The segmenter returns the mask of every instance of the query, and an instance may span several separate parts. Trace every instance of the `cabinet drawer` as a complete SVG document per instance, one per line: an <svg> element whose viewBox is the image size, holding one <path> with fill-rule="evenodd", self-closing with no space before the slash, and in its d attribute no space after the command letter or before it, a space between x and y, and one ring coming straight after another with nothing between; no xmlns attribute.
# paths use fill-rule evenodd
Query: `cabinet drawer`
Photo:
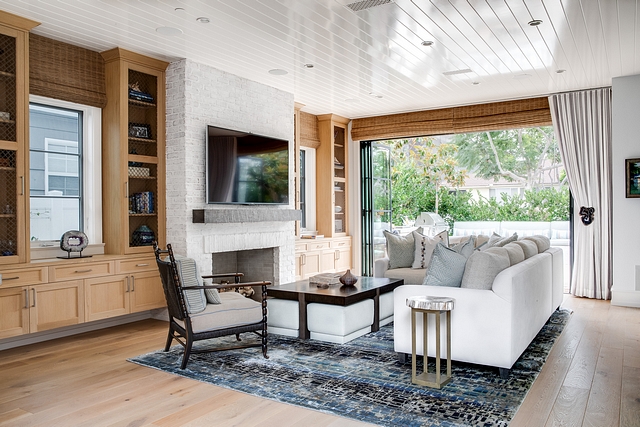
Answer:
<svg viewBox="0 0 640 427"><path fill-rule="evenodd" d="M333 239L331 242L331 248L339 249L340 248L347 248L351 246L351 241L350 237L345 239Z"/></svg>
<svg viewBox="0 0 640 427"><path fill-rule="evenodd" d="M74 265L54 266L49 267L49 281L53 282L70 279L80 279L105 276L114 274L114 261L104 261L106 262L88 263L83 263Z"/></svg>
<svg viewBox="0 0 640 427"><path fill-rule="evenodd" d="M2 281L1 288L8 288L13 287L47 283L48 279L48 271L46 267L42 267L38 268L19 269L11 270L4 270L0 271L2 275Z"/></svg>
<svg viewBox="0 0 640 427"><path fill-rule="evenodd" d="M157 271L158 268L156 262L155 257L149 258L141 258L126 260L117 260L115 263L115 270L116 274L127 274L144 271Z"/></svg>
<svg viewBox="0 0 640 427"><path fill-rule="evenodd" d="M326 241L322 242L319 242L307 243L307 251L321 250L324 249L330 248L330 242Z"/></svg>
<svg viewBox="0 0 640 427"><path fill-rule="evenodd" d="M306 251L307 244L305 243L296 243L295 246L295 252L302 252Z"/></svg>

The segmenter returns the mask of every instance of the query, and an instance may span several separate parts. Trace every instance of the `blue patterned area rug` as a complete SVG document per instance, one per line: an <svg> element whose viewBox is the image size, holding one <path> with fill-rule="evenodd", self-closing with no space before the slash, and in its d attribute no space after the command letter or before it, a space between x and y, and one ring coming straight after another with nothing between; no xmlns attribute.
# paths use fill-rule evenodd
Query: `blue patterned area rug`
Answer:
<svg viewBox="0 0 640 427"><path fill-rule="evenodd" d="M130 359L135 363L253 395L383 426L507 426L519 407L542 367L554 342L559 336L571 314L566 309L555 312L514 366L508 379L501 379L496 368L453 362L451 382L440 390L413 385L411 381L411 364L400 364L393 350L393 326L389 325L343 345L332 344L309 340L305 341L273 334L269 336L269 359L263 359L259 348L196 354L192 355L186 370L179 369L182 353L182 346L174 346L169 352L157 351ZM250 334L243 334L244 339L252 339Z"/></svg>

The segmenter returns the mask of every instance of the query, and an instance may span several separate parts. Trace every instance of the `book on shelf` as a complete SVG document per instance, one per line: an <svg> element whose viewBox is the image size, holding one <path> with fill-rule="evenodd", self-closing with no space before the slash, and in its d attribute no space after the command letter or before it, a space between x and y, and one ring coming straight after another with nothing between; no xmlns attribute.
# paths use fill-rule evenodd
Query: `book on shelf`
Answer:
<svg viewBox="0 0 640 427"><path fill-rule="evenodd" d="M129 209L130 213L137 214L149 214L154 213L154 197L153 192L147 191L148 192L135 193L129 197Z"/></svg>
<svg viewBox="0 0 640 427"><path fill-rule="evenodd" d="M304 234L299 237L302 239L320 239L325 237L324 235L312 234Z"/></svg>
<svg viewBox="0 0 640 427"><path fill-rule="evenodd" d="M325 286L341 284L339 280L341 274L337 273L322 273L309 277L309 284L314 284L320 286Z"/></svg>

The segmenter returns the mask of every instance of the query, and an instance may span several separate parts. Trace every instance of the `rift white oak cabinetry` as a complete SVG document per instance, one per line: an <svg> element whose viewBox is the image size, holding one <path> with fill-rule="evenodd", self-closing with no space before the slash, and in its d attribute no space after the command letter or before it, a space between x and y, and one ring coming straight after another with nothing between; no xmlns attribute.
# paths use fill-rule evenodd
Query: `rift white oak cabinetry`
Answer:
<svg viewBox="0 0 640 427"><path fill-rule="evenodd" d="M129 257L121 256L100 255L92 258L69 260L43 260L19 266L7 266L0 268L3 279L0 288L0 339L62 327L166 306L159 275L154 258L150 256Z"/></svg>
<svg viewBox="0 0 640 427"><path fill-rule="evenodd" d="M341 272L351 268L351 237L347 237L316 239L301 239L296 242L296 280L303 280L320 273L337 272Z"/></svg>

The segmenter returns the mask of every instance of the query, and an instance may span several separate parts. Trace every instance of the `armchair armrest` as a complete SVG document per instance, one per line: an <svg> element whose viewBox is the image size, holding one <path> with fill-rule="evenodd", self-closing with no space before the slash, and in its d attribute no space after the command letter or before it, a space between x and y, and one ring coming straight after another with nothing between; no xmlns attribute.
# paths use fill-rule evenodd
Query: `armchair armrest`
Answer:
<svg viewBox="0 0 640 427"><path fill-rule="evenodd" d="M389 268L389 257L386 257L375 260L374 265L374 277L379 278L385 278L384 274Z"/></svg>

